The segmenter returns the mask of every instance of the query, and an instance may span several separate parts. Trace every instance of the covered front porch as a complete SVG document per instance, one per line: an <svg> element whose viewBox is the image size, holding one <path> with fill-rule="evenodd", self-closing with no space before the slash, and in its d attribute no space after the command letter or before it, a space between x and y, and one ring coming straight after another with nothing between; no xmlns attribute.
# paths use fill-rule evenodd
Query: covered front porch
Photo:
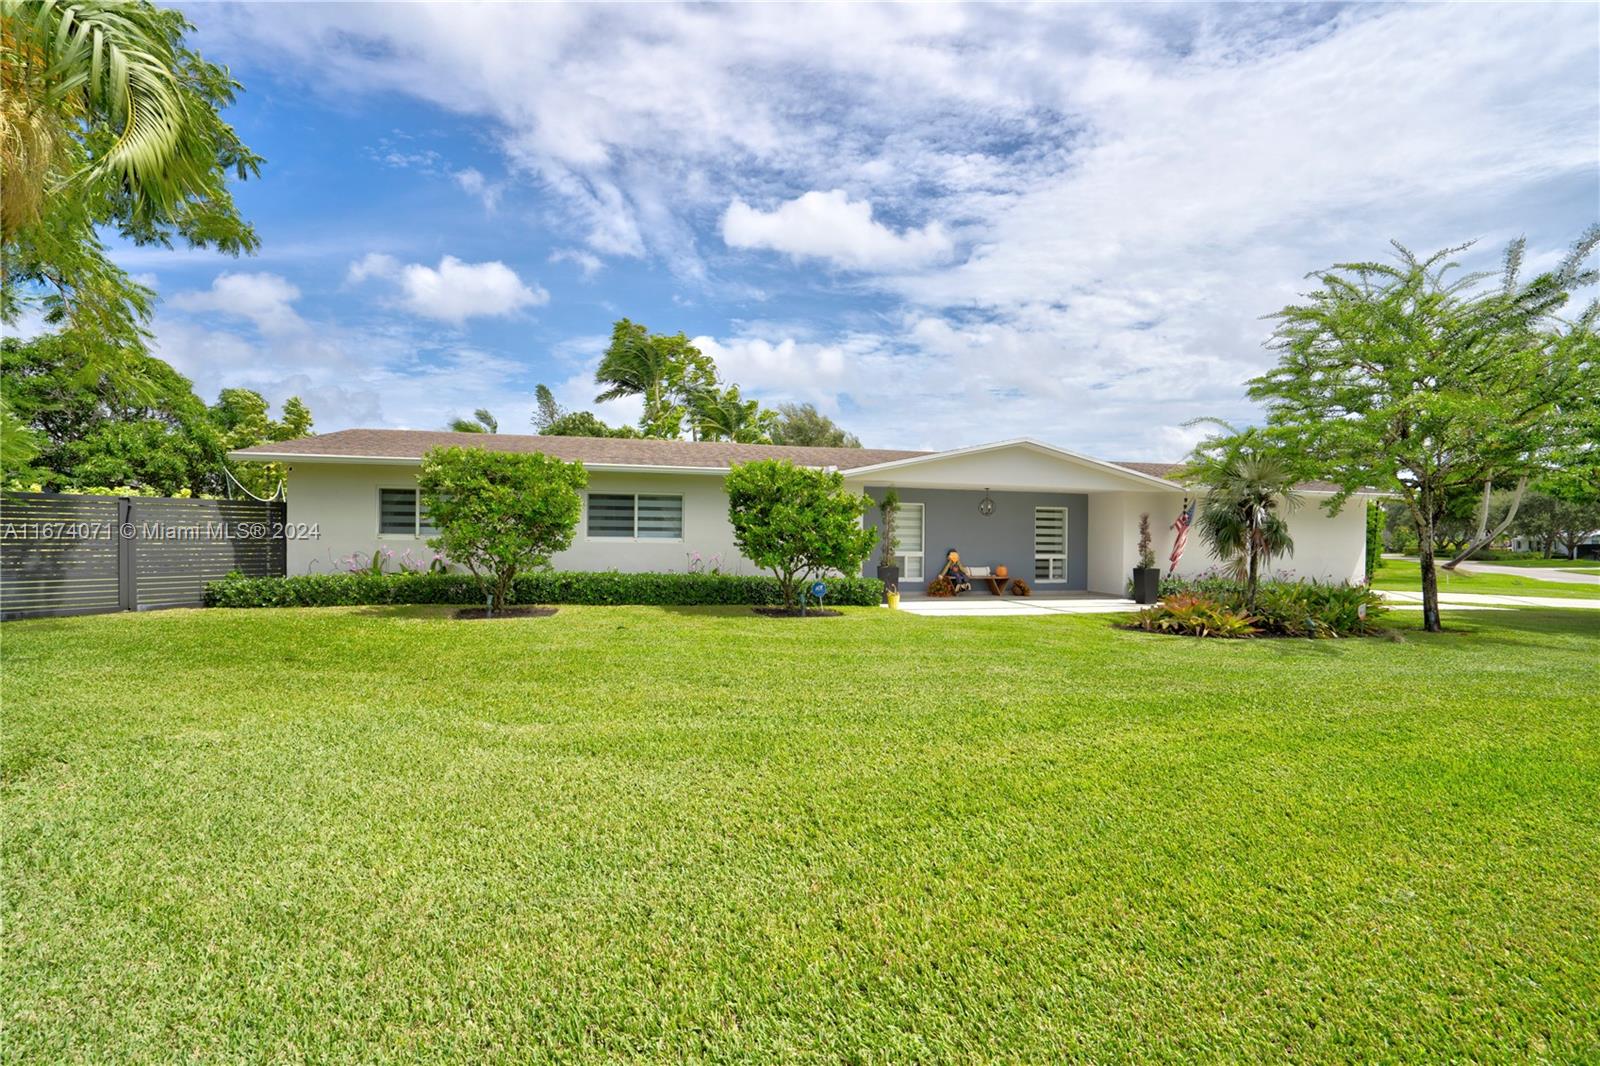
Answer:
<svg viewBox="0 0 1600 1066"><path fill-rule="evenodd" d="M971 607L929 607L929 613L1081 613L1091 592L1103 610L1129 610L1124 596L1136 554L1138 515L1148 510L1159 537L1183 503L1182 489L1164 480L1029 441L1021 441L850 470L846 479L881 505L891 489L899 501L894 516L902 602L922 599L928 584L944 570L949 551L956 550L973 588L948 602ZM1003 569L1005 595L991 595L991 583L978 575ZM876 549L862 572L874 575L882 557ZM1025 581L1032 595L1012 596L1011 582ZM873 511L866 520L877 527L881 513Z"/></svg>

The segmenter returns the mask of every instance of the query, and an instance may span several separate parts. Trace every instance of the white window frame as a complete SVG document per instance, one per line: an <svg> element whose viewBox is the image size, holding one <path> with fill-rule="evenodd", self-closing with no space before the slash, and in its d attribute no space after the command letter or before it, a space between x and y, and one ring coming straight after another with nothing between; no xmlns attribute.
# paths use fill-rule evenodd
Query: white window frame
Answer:
<svg viewBox="0 0 1600 1066"><path fill-rule="evenodd" d="M584 537L586 541L614 544L623 543L646 544L683 544L686 538L681 534L686 531L687 519L686 499L683 493L639 491L612 491L596 490L584 492L583 510ZM615 536L592 533L589 528L590 514L590 497L595 495L604 496L631 497L633 501L633 536ZM638 537L638 501L640 496L676 498L679 502L680 536L675 538L653 537Z"/></svg>
<svg viewBox="0 0 1600 1066"><path fill-rule="evenodd" d="M422 520L423 508L419 489L416 485L389 484L378 486L375 495L375 524L376 536L380 539L400 539L425 540L438 532L436 527L424 527ZM383 527L383 494L387 491L402 491L412 493L414 502L412 533L384 532Z"/></svg>
<svg viewBox="0 0 1600 1066"><path fill-rule="evenodd" d="M900 578L909 581L921 581L925 579L925 560L926 548L925 525L925 504L918 502L899 503L895 509L895 528L897 540L902 527L902 521L908 508L915 508L917 515L918 542L922 550L914 556L897 552L894 564L900 568ZM912 573L910 563L914 559L916 563L916 572Z"/></svg>
<svg viewBox="0 0 1600 1066"><path fill-rule="evenodd" d="M1033 565L1034 581L1038 583L1061 583L1067 580L1069 549L1069 523L1068 508L1064 506L1036 506L1034 510L1034 561ZM1039 543L1039 516L1041 512L1050 512L1059 513L1061 517L1061 549L1059 553L1041 551ZM1047 563L1046 577L1038 577L1039 565L1042 560Z"/></svg>

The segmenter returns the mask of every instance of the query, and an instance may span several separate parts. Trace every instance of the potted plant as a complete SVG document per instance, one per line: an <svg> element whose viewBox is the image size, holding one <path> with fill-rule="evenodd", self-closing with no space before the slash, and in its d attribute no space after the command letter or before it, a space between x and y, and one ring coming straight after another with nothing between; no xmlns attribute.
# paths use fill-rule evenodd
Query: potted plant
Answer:
<svg viewBox="0 0 1600 1066"><path fill-rule="evenodd" d="M898 540L895 533L895 511L898 505L898 496L893 488L889 488L880 503L879 546L880 561L875 575L884 585L884 603L897 607L899 570L894 561L897 556ZM892 593L894 602L889 599Z"/></svg>
<svg viewBox="0 0 1600 1066"><path fill-rule="evenodd" d="M1145 513L1140 516L1138 545L1139 555L1138 565L1133 571L1133 597L1138 604L1155 604L1159 598L1160 580L1161 576L1160 571L1155 565L1149 514Z"/></svg>

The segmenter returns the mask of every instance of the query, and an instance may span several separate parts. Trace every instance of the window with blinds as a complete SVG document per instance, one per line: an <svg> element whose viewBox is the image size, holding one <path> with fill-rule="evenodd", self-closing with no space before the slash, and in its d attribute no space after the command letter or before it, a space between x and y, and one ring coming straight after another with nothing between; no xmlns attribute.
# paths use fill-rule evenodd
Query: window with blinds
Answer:
<svg viewBox="0 0 1600 1066"><path fill-rule="evenodd" d="M895 533L899 553L896 558L903 579L920 582L924 576L924 505L919 503L901 503L895 509Z"/></svg>
<svg viewBox="0 0 1600 1066"><path fill-rule="evenodd" d="M379 490L379 534L393 536L416 536L418 531L418 494L416 489L402 489L384 488Z"/></svg>
<svg viewBox="0 0 1600 1066"><path fill-rule="evenodd" d="M650 494L619 494L589 493L587 509L587 535L591 538L642 540L681 540L683 536L683 499L681 495Z"/></svg>
<svg viewBox="0 0 1600 1066"><path fill-rule="evenodd" d="M1061 581L1066 579L1066 509L1055 507L1037 507L1035 511L1034 523L1035 549L1035 579L1039 581Z"/></svg>

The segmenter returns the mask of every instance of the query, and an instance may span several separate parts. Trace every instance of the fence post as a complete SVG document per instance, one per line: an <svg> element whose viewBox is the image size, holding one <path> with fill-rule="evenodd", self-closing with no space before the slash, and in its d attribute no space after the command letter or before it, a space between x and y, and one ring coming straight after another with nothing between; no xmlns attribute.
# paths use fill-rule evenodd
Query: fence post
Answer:
<svg viewBox="0 0 1600 1066"><path fill-rule="evenodd" d="M118 501L118 525L115 535L117 539L117 559L119 594L119 605L122 610L135 610L137 606L137 591L134 564L134 536L132 501L129 497L120 497Z"/></svg>

